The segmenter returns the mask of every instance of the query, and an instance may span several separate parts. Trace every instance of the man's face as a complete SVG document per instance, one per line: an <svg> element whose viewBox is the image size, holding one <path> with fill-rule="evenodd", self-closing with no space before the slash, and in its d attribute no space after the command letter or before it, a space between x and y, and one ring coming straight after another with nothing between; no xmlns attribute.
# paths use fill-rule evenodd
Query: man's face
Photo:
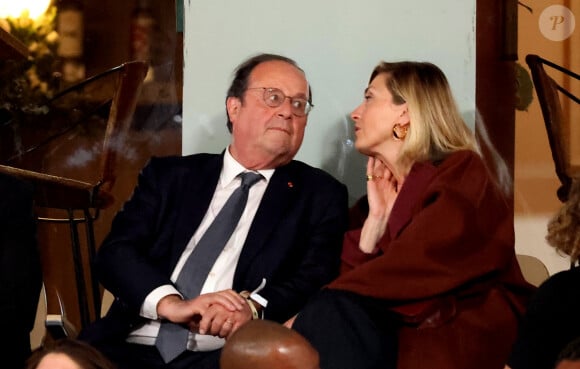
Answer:
<svg viewBox="0 0 580 369"><path fill-rule="evenodd" d="M297 116L291 112L291 98L308 99L308 84L303 72L290 64L282 61L269 61L260 64L254 68L249 78L248 88L244 94L243 100L232 97L228 98L226 105L232 125L232 142L230 146L230 151L233 157L248 169L264 169L275 168L289 162L295 156L301 145L308 116ZM283 92L288 97L279 107L269 107L264 100L264 88L276 88Z"/></svg>

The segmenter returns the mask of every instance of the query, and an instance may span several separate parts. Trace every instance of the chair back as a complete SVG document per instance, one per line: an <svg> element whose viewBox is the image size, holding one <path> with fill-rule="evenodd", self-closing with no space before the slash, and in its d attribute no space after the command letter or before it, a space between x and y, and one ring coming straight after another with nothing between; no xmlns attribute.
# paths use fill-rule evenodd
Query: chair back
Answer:
<svg viewBox="0 0 580 369"><path fill-rule="evenodd" d="M62 91L35 112L17 115L9 122L0 127L1 140L4 147L0 163L11 167L45 175L52 175L59 181L77 181L110 192L116 177L116 164L119 154L125 146L127 132L131 125L133 115L147 69L146 63L139 61L130 61L89 78ZM41 203L48 202L47 207L62 207L51 205L59 201L53 199L40 199Z"/></svg>
<svg viewBox="0 0 580 369"><path fill-rule="evenodd" d="M117 176L116 165L118 154L126 148L126 136L131 124L141 86L147 72L147 64L140 61L132 61L119 66L122 70L119 76L120 81L113 98L108 119L103 145L103 150L101 158L100 170L102 174L101 180L105 190L110 191L114 183Z"/></svg>
<svg viewBox="0 0 580 369"><path fill-rule="evenodd" d="M578 98L573 95L561 86L551 77L546 73L545 66L549 66L578 80L580 76L564 68L538 56L533 54L526 55L526 62L530 69L533 81L545 124L548 139L557 176L561 183L560 187L557 191L557 196L562 202L566 201L571 184L571 177L572 177L570 161L570 140L568 132L570 122L566 122L561 103L561 96L568 97L578 105Z"/></svg>
<svg viewBox="0 0 580 369"><path fill-rule="evenodd" d="M523 275L527 282L535 286L539 286L543 282L549 277L549 272L547 268L543 262L539 259L530 255L516 254L517 260Z"/></svg>
<svg viewBox="0 0 580 369"><path fill-rule="evenodd" d="M22 114L8 121L0 122L0 168L0 172L30 181L35 187L34 198L38 221L68 224L72 250L72 262L74 269L81 323L83 327L91 321L89 298L90 294L96 315L100 309L100 294L98 281L93 270L90 270L90 292L87 293L83 256L77 225L84 222L89 268L93 263L96 252L94 224L101 210L114 202L111 190L116 179L118 154L125 149L126 136L130 126L147 68L146 63L139 61L126 63L90 78L63 91L31 114ZM65 335L72 331L64 314L48 314L45 323L54 338ZM47 307L53 312L56 299L53 289L47 289Z"/></svg>

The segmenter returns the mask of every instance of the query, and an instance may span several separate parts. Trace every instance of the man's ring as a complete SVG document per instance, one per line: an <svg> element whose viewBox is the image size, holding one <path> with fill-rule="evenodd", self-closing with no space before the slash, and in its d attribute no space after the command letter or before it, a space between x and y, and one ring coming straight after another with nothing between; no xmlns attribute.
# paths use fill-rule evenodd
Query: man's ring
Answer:
<svg viewBox="0 0 580 369"><path fill-rule="evenodd" d="M231 325L234 323L232 321L228 319L229 320L226 320L224 324L228 324Z"/></svg>

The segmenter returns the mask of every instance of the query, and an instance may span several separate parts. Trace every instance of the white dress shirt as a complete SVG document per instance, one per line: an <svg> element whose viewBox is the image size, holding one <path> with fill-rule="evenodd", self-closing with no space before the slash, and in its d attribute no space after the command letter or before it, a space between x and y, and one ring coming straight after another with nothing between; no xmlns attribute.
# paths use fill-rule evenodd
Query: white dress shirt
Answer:
<svg viewBox="0 0 580 369"><path fill-rule="evenodd" d="M232 288L235 269L250 227L269 181L275 169L257 171L264 177L250 188L248 199L245 209L231 237L218 257L202 287L201 294L214 292ZM224 163L217 186L207 212L179 259L171 276L171 280L175 282L183 266L199 240L235 189L241 185L241 179L236 177L241 173L248 170L236 161L227 149L224 155ZM156 309L158 302L164 297L171 294L181 294L171 285L163 285L152 291L146 298L140 310L140 315L151 320L131 332L127 338L127 342L150 345L154 345L160 324ZM193 351L208 351L221 348L225 342L225 340L215 336L190 333L187 348Z"/></svg>

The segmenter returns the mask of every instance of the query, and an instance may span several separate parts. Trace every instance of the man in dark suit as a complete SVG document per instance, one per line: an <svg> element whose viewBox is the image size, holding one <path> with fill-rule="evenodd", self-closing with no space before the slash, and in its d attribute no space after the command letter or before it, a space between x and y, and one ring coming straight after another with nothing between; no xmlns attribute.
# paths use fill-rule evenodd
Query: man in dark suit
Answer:
<svg viewBox="0 0 580 369"><path fill-rule="evenodd" d="M298 312L308 298L337 275L343 234L346 227L348 209L346 188L328 174L293 159L302 142L308 114L312 106L310 89L304 73L293 60L278 55L260 54L247 60L238 67L226 99L228 127L232 135L231 143L222 154L199 154L183 157L153 158L143 170L133 196L116 216L110 233L99 250L95 266L103 285L117 297L107 316L86 329L80 337L91 342L122 368L219 368L219 354L225 338L246 322L262 317L281 322ZM187 299L176 282L188 258L228 198L241 185L238 175L243 172L259 173L261 179L250 188L247 204L236 227L204 279L200 293ZM174 358L161 357L158 347L162 335L158 333L169 322L177 323L191 331L187 339L187 349ZM201 263L203 258L193 259L193 263Z"/></svg>
<svg viewBox="0 0 580 369"><path fill-rule="evenodd" d="M0 173L0 332L3 336L1 367L9 369L19 369L24 366L24 362L30 354L30 332L33 328L42 280L40 260L36 236L36 223L33 211L32 189L29 185L15 178Z"/></svg>

